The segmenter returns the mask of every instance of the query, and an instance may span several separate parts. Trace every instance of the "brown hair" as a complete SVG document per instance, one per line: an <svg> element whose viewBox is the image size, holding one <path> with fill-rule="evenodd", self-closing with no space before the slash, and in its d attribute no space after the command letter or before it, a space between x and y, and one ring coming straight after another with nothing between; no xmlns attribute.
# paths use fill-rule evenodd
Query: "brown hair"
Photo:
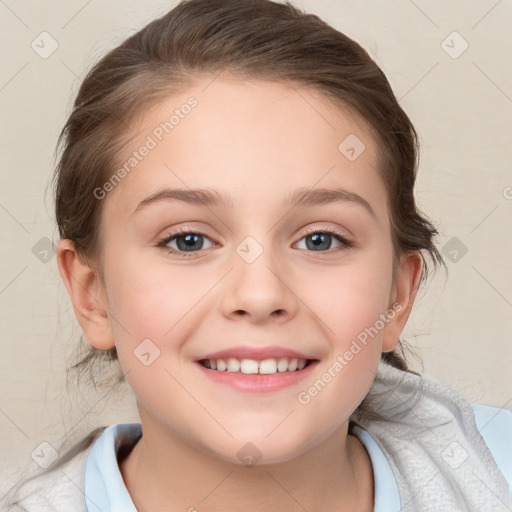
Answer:
<svg viewBox="0 0 512 512"><path fill-rule="evenodd" d="M103 203L92 192L112 177L122 149L129 139L131 123L149 106L190 85L199 76L227 72L240 78L261 79L291 84L321 93L365 122L376 140L380 161L379 172L387 190L394 257L393 276L401 256L417 250L423 260L422 281L429 275L424 253L428 253L435 265L445 262L432 241L437 231L416 206L413 191L417 173L418 155L417 134L409 118L399 105L383 72L360 45L314 15L305 13L287 3L279 3L268 0L184 0L168 13L152 22L105 55L89 72L81 85L72 111L59 137L58 146L62 151L54 175L57 222L60 236L73 242L81 258L92 266L102 278L100 224ZM74 367L81 370L93 368L98 361L117 359L116 349L101 351L87 346L87 353ZM403 370L407 369L406 361L396 351L382 354L383 360Z"/></svg>

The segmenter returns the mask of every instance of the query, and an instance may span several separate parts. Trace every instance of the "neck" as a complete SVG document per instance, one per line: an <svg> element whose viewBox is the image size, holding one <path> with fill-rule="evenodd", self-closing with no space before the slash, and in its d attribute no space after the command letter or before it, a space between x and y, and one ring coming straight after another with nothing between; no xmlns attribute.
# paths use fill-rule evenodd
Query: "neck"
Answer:
<svg viewBox="0 0 512 512"><path fill-rule="evenodd" d="M348 435L346 424L310 450L289 461L274 464L247 466L226 461L193 446L171 432L160 424L150 423L146 425L141 414L144 435L119 466L127 488L138 511L147 512L158 510L181 511L207 510L213 512L238 509L264 512L315 510L372 512L374 497L372 467L368 454L358 439Z"/></svg>

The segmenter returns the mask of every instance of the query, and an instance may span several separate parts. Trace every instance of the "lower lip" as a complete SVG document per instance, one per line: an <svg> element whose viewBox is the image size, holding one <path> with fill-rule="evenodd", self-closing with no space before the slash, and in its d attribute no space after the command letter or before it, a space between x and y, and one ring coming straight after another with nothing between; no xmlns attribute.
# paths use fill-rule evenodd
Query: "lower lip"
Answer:
<svg viewBox="0 0 512 512"><path fill-rule="evenodd" d="M311 374L318 361L314 361L301 370L297 370L292 372L278 372L274 374L246 374L235 372L222 372L206 368L198 362L194 362L204 374L215 382L230 386L235 389L240 391L261 393L277 391L295 385Z"/></svg>

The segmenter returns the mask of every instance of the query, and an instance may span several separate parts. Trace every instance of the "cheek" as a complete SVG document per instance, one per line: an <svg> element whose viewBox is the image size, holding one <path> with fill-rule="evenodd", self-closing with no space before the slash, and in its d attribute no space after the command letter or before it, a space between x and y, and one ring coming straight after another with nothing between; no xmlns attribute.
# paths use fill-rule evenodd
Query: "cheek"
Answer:
<svg viewBox="0 0 512 512"><path fill-rule="evenodd" d="M187 313L200 298L202 291L190 281L190 273L183 269L151 264L145 264L142 258L133 258L125 257L116 268L110 270L108 285L110 292L108 297L110 310L119 324L126 325L127 330L138 336L159 338L171 329L177 321Z"/></svg>
<svg viewBox="0 0 512 512"><path fill-rule="evenodd" d="M297 398L298 403L316 417L323 418L323 429L333 430L355 410L367 394L374 380L382 350L383 323L380 316L387 311L387 295L383 291L389 282L385 280L378 281L379 272L357 272L354 267L346 272L339 272L324 284L329 284L329 294L317 291L309 296L312 311L321 311L320 320L317 324L322 326L322 339L327 346L325 352L327 356L318 369L314 379L303 388Z"/></svg>
<svg viewBox="0 0 512 512"><path fill-rule="evenodd" d="M109 301L111 311L113 315L112 327L118 355L128 384L134 392L139 402L155 416L163 420L169 405L180 410L193 409L194 405L178 383L183 381L178 364L182 346L189 337L193 327L193 321L203 306L200 299L204 292L193 287L190 282L190 274L179 269L174 269L142 265L140 260L130 262L124 261L122 267L124 271L120 273L121 264L110 276L109 286L112 291ZM174 421L175 426L180 422ZM180 426L186 428L186 424Z"/></svg>
<svg viewBox="0 0 512 512"><path fill-rule="evenodd" d="M183 356L182 350L202 319L206 317L212 306L207 293L218 280L209 270L202 271L177 265L154 264L154 262L146 262L138 255L131 256L126 250L116 266L110 268L108 284L109 309L112 315L111 324L118 354L125 373L133 371L127 380L141 378L141 382L135 381L136 387L144 393L144 384L147 380L145 362L152 362L148 367L154 370L149 375L151 379L155 379L154 372L158 367L174 371ZM148 392L154 392L154 388Z"/></svg>
<svg viewBox="0 0 512 512"><path fill-rule="evenodd" d="M319 319L325 333L337 350L345 350L347 344L361 333L375 325L381 314L385 314L388 307L391 288L391 273L389 269L383 270L384 265L376 259L362 258L358 262L327 271L315 277L314 281L315 285L304 289L302 296L307 297L307 304Z"/></svg>
<svg viewBox="0 0 512 512"><path fill-rule="evenodd" d="M382 350L382 339L386 324L381 318L391 318L388 307L391 288L391 275L382 259L373 258L337 269L324 277L315 280L316 286L312 290L307 292L308 305L318 318L323 330L322 337L329 346L325 348L328 356L320 371L320 382L313 383L314 387L321 391L322 397L316 401L316 407L321 409L333 403L340 404L340 411L354 410L367 393L373 381ZM305 402L313 398L317 391L313 388L312 395L306 390ZM341 418L333 418L333 425Z"/></svg>

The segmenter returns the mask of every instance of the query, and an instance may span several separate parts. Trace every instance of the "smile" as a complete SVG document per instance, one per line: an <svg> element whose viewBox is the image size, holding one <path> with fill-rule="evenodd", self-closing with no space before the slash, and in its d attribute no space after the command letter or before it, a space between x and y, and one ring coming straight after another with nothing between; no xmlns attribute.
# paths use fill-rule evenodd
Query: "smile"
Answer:
<svg viewBox="0 0 512 512"><path fill-rule="evenodd" d="M223 372L247 374L271 374L300 371L314 361L312 360L293 358L270 358L263 360L259 360L246 358L240 359L232 357L225 359L205 359L198 362L206 368L214 370L218 372Z"/></svg>
<svg viewBox="0 0 512 512"><path fill-rule="evenodd" d="M196 361L194 365L202 375L215 385L226 386L238 392L264 394L299 386L302 381L311 375L317 365L320 361L316 359L280 358L276 359L270 358L259 360L243 358L243 359L232 358L220 359L203 359Z"/></svg>

